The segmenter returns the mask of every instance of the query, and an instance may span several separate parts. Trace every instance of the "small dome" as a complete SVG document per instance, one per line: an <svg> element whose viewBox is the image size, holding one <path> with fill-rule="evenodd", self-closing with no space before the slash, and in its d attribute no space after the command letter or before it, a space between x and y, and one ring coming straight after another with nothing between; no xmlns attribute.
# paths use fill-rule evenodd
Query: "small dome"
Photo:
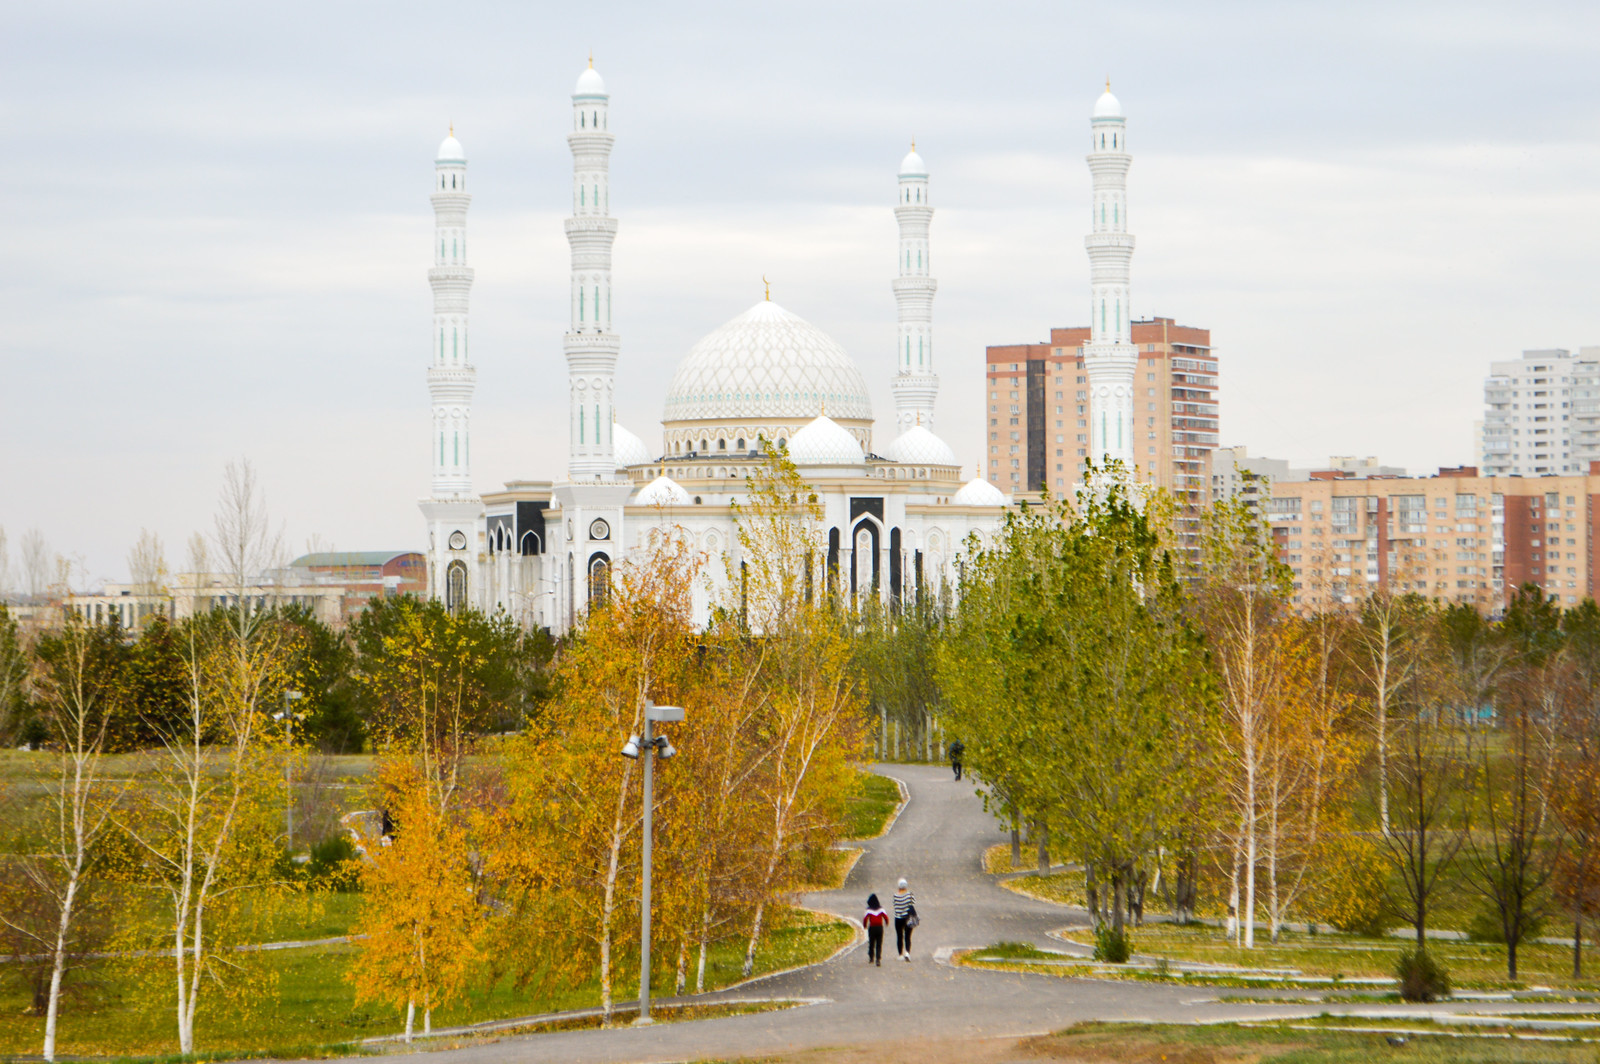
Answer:
<svg viewBox="0 0 1600 1064"><path fill-rule="evenodd" d="M1104 118L1123 118L1124 114L1120 102L1109 90L1109 84L1107 90L1097 99L1093 112L1093 117L1097 119Z"/></svg>
<svg viewBox="0 0 1600 1064"><path fill-rule="evenodd" d="M577 81L573 92L573 96L605 96L606 92L603 79L591 65L581 73Z"/></svg>
<svg viewBox="0 0 1600 1064"><path fill-rule="evenodd" d="M955 466L959 464L951 448L942 440L922 425L915 425L889 444L882 456L893 462L914 465L938 465Z"/></svg>
<svg viewBox="0 0 1600 1064"><path fill-rule="evenodd" d="M921 156L913 149L902 160L899 170L899 177L927 177L927 167Z"/></svg>
<svg viewBox="0 0 1600 1064"><path fill-rule="evenodd" d="M453 132L442 141L436 154L436 162L459 162L464 163L466 160L463 145L453 136Z"/></svg>
<svg viewBox="0 0 1600 1064"><path fill-rule="evenodd" d="M788 444L789 457L798 466L831 466L860 465L864 463L864 453L853 435L824 414L816 418L795 434Z"/></svg>
<svg viewBox="0 0 1600 1064"><path fill-rule="evenodd" d="M619 468L648 464L653 461L653 457L642 440L618 422L612 425L612 437L615 462Z"/></svg>
<svg viewBox="0 0 1600 1064"><path fill-rule="evenodd" d="M632 501L634 505L665 506L691 505L693 499L684 488L669 477L663 474L640 490Z"/></svg>
<svg viewBox="0 0 1600 1064"><path fill-rule="evenodd" d="M1004 506L1008 503L1006 497L996 486L981 478L974 478L968 482L951 497L953 505L972 506Z"/></svg>

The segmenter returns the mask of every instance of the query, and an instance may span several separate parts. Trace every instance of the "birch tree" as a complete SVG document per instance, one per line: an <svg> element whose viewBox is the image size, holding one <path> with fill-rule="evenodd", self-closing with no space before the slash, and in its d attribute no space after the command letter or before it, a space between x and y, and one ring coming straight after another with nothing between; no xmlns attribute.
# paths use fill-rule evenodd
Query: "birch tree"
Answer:
<svg viewBox="0 0 1600 1064"><path fill-rule="evenodd" d="M121 821L143 859L144 882L165 898L166 933L172 949L176 1026L180 1053L194 1053L195 1022L208 984L226 988L240 967L227 948L228 929L237 923L245 893L271 883L274 852L258 842L273 835L275 767L262 740L262 729L288 678L281 631L266 604L253 599L250 590L260 573L278 560L279 538L270 529L260 489L248 463L229 463L209 548L222 563L232 600L228 608L188 619L180 645L186 674L184 714L171 721L151 722L160 744L150 756L150 785ZM204 555L197 551L190 567L204 572Z"/></svg>
<svg viewBox="0 0 1600 1064"><path fill-rule="evenodd" d="M1399 594L1381 585L1364 600L1351 640L1350 661L1365 683L1365 694L1370 701L1371 721L1377 765L1377 789L1380 831L1387 836L1391 830L1389 765L1392 723L1398 693L1417 677L1427 609L1426 603L1417 594Z"/></svg>
<svg viewBox="0 0 1600 1064"><path fill-rule="evenodd" d="M40 706L59 760L49 793L50 826L45 852L22 859L23 871L50 902L56 917L53 935L38 943L51 960L42 1053L45 1060L55 1060L58 1016L64 976L74 953L83 894L92 871L91 856L110 822L124 787L103 778L101 764L117 705L123 650L118 631L113 627L87 624L77 613L68 613L61 629L41 638L38 648ZM0 916L18 932L25 929L0 912Z"/></svg>

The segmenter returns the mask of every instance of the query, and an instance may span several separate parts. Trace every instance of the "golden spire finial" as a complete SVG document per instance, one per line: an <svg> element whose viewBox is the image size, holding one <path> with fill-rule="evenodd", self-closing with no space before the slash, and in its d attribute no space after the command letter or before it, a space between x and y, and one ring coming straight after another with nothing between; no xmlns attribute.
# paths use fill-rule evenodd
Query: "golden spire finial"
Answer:
<svg viewBox="0 0 1600 1064"><path fill-rule="evenodd" d="M821 416L826 417L826 404L824 399L821 403Z"/></svg>
<svg viewBox="0 0 1600 1064"><path fill-rule="evenodd" d="M449 136L453 138L453 121L451 121L449 125Z"/></svg>
<svg viewBox="0 0 1600 1064"><path fill-rule="evenodd" d="M911 139L911 149L914 153L916 150L916 142L914 134Z"/></svg>
<svg viewBox="0 0 1600 1064"><path fill-rule="evenodd" d="M1107 76L1105 84L1105 92L1110 93L1111 89L1111 85L1109 76Z"/></svg>
<svg viewBox="0 0 1600 1064"><path fill-rule="evenodd" d="M920 411L916 411L915 422L917 426L921 426L921 418L922 416Z"/></svg>
<svg viewBox="0 0 1600 1064"><path fill-rule="evenodd" d="M590 49L588 59L588 65L589 69L593 69L593 54L592 49Z"/></svg>
<svg viewBox="0 0 1600 1064"><path fill-rule="evenodd" d="M762 278L765 290L765 300L770 302L770 283L764 274Z"/></svg>

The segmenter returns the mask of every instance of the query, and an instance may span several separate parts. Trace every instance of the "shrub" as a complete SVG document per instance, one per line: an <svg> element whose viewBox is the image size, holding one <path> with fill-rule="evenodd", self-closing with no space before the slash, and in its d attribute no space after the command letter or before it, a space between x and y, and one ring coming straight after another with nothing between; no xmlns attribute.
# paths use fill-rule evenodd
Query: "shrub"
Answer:
<svg viewBox="0 0 1600 1064"><path fill-rule="evenodd" d="M1450 996L1451 985L1448 973L1425 948L1401 950L1395 970L1402 999L1408 1002L1432 1002Z"/></svg>
<svg viewBox="0 0 1600 1064"><path fill-rule="evenodd" d="M1099 923L1095 929L1095 946L1093 956L1095 960L1118 964L1125 963L1132 954L1133 946L1131 935L1125 930L1120 932L1107 923Z"/></svg>
<svg viewBox="0 0 1600 1064"><path fill-rule="evenodd" d="M1339 931L1371 937L1381 937L1393 923L1393 915L1387 900L1387 867L1381 843L1358 835L1342 834L1328 837L1321 846L1324 877L1311 918L1328 924Z"/></svg>
<svg viewBox="0 0 1600 1064"><path fill-rule="evenodd" d="M310 851L310 859L305 868L305 874L313 888L343 892L359 890L360 866L354 844L346 834L337 834L313 845Z"/></svg>

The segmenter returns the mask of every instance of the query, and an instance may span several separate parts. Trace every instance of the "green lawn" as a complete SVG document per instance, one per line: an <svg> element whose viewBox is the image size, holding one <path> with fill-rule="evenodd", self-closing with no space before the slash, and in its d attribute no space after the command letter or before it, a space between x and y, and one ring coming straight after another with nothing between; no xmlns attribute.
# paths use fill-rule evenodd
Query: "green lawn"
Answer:
<svg viewBox="0 0 1600 1064"><path fill-rule="evenodd" d="M401 1032L404 1014L387 1008L355 1005L353 990L345 977L355 946L337 946L264 953L258 959L276 984L276 993L261 993L248 1006L234 1006L217 996L207 1001L197 1022L196 1041L202 1052L276 1051L284 1055L302 1055L310 1048ZM164 982L141 992L128 966L109 963L99 974L93 1008L68 1006L60 1019L60 1052L103 1056L164 1054L176 1050L175 1020ZM434 1026L440 1027L599 1005L598 984L592 981L575 988L539 995L517 990L505 981L475 989L465 1000L434 1013ZM767 942L757 955L756 975L823 959L851 940L852 928L840 921L796 910L781 910ZM21 1014L27 999L13 983L0 990L0 1054L38 1053L43 1019ZM707 962L707 985L716 988L739 982L744 944L727 941L713 950ZM637 981L622 980L614 990L619 1000L637 997ZM622 958L618 970L635 973L637 962ZM673 991L670 979L652 991L665 997Z"/></svg>
<svg viewBox="0 0 1600 1064"><path fill-rule="evenodd" d="M898 786L894 780L874 773L861 772L861 790L849 799L846 814L846 837L852 839L872 838L882 834L888 819L899 805L901 798Z"/></svg>
<svg viewBox="0 0 1600 1064"><path fill-rule="evenodd" d="M1391 977L1398 952L1411 944L1396 937L1377 939L1338 934L1308 935L1284 931L1275 945L1259 930L1255 949L1236 948L1223 929L1212 926L1152 924L1132 930L1137 956L1230 965L1248 968L1298 968L1306 976L1352 978ZM1455 986L1465 989L1503 989L1513 986L1505 977L1505 948L1500 945L1459 941L1433 941L1429 948L1449 971ZM1572 980L1569 949L1552 945L1525 945L1519 952L1519 984L1566 989L1592 989L1600 985L1595 979ZM1063 937L1085 945L1093 945L1092 932L1069 932Z"/></svg>

